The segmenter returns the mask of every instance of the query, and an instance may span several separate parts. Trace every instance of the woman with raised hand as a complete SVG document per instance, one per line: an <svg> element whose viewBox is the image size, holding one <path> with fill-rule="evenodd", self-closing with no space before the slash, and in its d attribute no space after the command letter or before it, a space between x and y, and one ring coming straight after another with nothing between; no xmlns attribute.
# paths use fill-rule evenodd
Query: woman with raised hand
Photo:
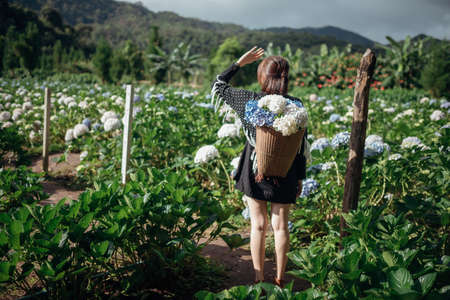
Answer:
<svg viewBox="0 0 450 300"><path fill-rule="evenodd" d="M261 48L253 47L216 78L212 86L212 101L216 103L216 109L224 102L230 106L237 114L241 120L246 138L245 147L241 154L238 167L234 179L236 183L236 188L244 193L250 212L251 227L250 240L251 255L255 274L255 283L264 281L265 240L268 224L267 202L271 202L271 223L274 235L276 256L277 273L273 281L279 286L283 286L283 282L289 247L289 240L288 217L291 204L295 203L302 190L302 180L306 178L306 152L307 129L301 141L301 146L288 172L286 177L274 179L270 177L263 178L263 180L254 180L257 172L255 149L256 128L245 119L245 111L246 103L250 100L258 100L267 95L274 94L281 95L285 98L302 102L300 99L288 95L289 67L287 60L280 56L269 56L260 62L257 71L257 79L261 87L261 91L257 93L243 89L238 89L229 85L230 80L241 68L258 60L263 57L265 51Z"/></svg>

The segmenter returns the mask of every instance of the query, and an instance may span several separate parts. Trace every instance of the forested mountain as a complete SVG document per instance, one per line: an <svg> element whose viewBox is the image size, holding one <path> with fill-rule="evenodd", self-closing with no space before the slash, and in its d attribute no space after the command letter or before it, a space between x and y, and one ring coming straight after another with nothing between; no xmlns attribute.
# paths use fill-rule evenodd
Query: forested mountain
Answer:
<svg viewBox="0 0 450 300"><path fill-rule="evenodd" d="M360 35L353 32L336 27L332 26L325 26L320 28L306 27L297 29L286 27L273 27L265 29L267 31L280 33L287 32L297 32L295 33L304 32L310 33L318 36L329 36L334 37L339 40L345 41L352 44L356 45L360 45L368 47L374 47L375 42Z"/></svg>
<svg viewBox="0 0 450 300"><path fill-rule="evenodd" d="M288 28L273 28L257 30L251 30L239 25L215 22L209 22L194 18L186 18L171 12L153 12L142 5L125 2L121 2L110 0L79 0L75 1L61 0L10 0L10 3L17 3L33 10L38 11L45 7L52 7L59 11L66 22L71 25L87 24L93 27L92 37L94 41L103 36L113 45L121 45L129 38L142 48L147 47L149 30L152 25L159 26L163 49L168 50L172 49L181 42L191 43L193 52L208 55L222 43L228 37L235 36L244 47L249 47L256 44L265 47L269 42L273 42L274 46L283 46L288 42L293 49L300 47L307 51L317 51L321 43L326 43L330 46L346 47L347 43L353 41L353 51L362 51L373 42L357 34L334 27L294 29Z"/></svg>

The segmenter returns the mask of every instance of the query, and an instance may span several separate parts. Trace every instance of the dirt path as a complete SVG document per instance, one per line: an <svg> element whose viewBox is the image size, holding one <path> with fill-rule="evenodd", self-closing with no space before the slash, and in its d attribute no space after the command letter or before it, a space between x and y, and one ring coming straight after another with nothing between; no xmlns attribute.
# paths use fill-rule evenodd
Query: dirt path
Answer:
<svg viewBox="0 0 450 300"><path fill-rule="evenodd" d="M253 284L254 278L254 272L249 245L243 246L232 251L230 249L223 240L219 237L203 248L201 254L210 258L220 264L224 265L227 274L227 278L224 282L224 288L229 288L238 285L248 285ZM276 264L274 258L269 258L266 256L264 267L264 274L265 282L273 283L273 279L276 275ZM299 291L304 290L310 287L309 282L294 277L290 275L286 274L285 279L287 283L294 279L293 291ZM245 238L249 237L249 228L246 232L242 232L241 236Z"/></svg>
<svg viewBox="0 0 450 300"><path fill-rule="evenodd" d="M76 173L75 169L79 164L80 160L79 157L79 153L70 153L68 154L65 162L58 163L54 162L63 154L59 153L50 155L49 160L49 173L51 174L51 178L42 182L44 192L48 193L51 196L46 200L41 202L41 204L52 204L56 203L61 199L65 197L73 200L78 199L78 196L84 191L71 185L73 180L72 180ZM34 172L42 172L42 158L37 158L32 161L31 167Z"/></svg>

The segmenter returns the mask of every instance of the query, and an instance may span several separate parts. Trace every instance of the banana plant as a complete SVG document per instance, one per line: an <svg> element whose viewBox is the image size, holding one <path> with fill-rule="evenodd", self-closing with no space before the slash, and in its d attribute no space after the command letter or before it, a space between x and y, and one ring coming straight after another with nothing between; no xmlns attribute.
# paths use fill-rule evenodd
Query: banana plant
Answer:
<svg viewBox="0 0 450 300"><path fill-rule="evenodd" d="M402 45L389 36L385 37L391 44L387 46L379 45L386 50L386 55L381 61L390 75L383 81L383 86L388 87L397 86L406 87L410 87L411 84L417 87L418 83L418 77L426 59L423 49L423 44L431 38L429 37L411 43L411 37L408 35Z"/></svg>
<svg viewBox="0 0 450 300"><path fill-rule="evenodd" d="M191 54L191 45L181 42L174 50L174 55L176 59L176 68L180 75L183 80L187 81L190 77L190 76L194 75L195 71L201 68L205 60L200 54Z"/></svg>
<svg viewBox="0 0 450 300"><path fill-rule="evenodd" d="M167 70L167 82L170 86L173 72L178 69L177 64L176 53L175 51L171 52L167 52L157 46L154 46L158 54L148 54L147 56L152 63L152 67L151 67L149 72L154 73L160 70Z"/></svg>

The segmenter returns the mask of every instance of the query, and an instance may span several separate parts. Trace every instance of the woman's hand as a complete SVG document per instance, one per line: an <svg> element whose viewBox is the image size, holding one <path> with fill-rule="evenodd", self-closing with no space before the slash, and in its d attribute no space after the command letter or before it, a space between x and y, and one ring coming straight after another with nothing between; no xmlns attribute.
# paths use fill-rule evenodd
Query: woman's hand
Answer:
<svg viewBox="0 0 450 300"><path fill-rule="evenodd" d="M243 55L241 56L237 62L237 65L238 63L240 67L244 67L243 66L251 63L261 58L264 54L264 49L260 48L256 49L258 48L255 46Z"/></svg>
<svg viewBox="0 0 450 300"><path fill-rule="evenodd" d="M301 195L302 189L302 180L298 180L298 187L296 197L297 198Z"/></svg>

